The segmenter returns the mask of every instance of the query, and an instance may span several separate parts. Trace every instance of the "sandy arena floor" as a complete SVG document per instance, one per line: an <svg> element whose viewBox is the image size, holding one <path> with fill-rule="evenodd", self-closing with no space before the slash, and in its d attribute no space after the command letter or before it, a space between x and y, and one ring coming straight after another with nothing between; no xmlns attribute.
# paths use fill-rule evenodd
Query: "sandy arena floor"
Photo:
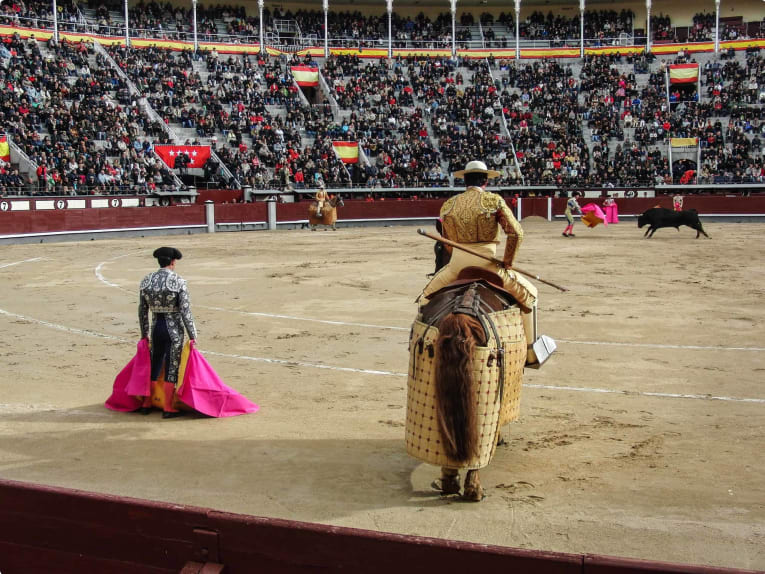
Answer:
<svg viewBox="0 0 765 574"><path fill-rule="evenodd" d="M406 456L403 437L406 398L407 332L417 309L413 302L432 268L432 243L410 227L241 233L3 247L0 256L0 477L215 508L234 512L519 547L605 554L765 570L765 225L705 223L712 240L696 239L692 229L664 229L646 241L633 222L588 230L578 223L576 239L561 238L562 225L533 218L525 221L526 238L517 264L571 288L566 294L541 285L541 331L557 339L560 350L541 371L526 371L521 420L506 431L510 439L480 476L489 496L479 505L440 498L429 486L439 471ZM150 252L162 243L179 247L185 256L176 269L188 280L203 353L227 383L261 405L260 413L228 419L185 418L163 422L158 412L148 417L110 412L103 407L115 375L136 351L138 281L156 266Z"/></svg>

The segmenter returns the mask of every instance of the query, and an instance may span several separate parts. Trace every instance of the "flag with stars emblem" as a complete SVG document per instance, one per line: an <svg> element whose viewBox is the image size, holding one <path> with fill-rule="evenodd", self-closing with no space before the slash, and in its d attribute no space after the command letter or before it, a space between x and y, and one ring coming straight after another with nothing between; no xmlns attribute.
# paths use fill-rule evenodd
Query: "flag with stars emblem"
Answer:
<svg viewBox="0 0 765 574"><path fill-rule="evenodd" d="M186 167L191 168L202 168L211 155L211 150L210 146L202 145L172 145L163 144L159 145L154 145L154 151L170 169L175 168L175 159L179 154L184 153L188 156L189 161Z"/></svg>

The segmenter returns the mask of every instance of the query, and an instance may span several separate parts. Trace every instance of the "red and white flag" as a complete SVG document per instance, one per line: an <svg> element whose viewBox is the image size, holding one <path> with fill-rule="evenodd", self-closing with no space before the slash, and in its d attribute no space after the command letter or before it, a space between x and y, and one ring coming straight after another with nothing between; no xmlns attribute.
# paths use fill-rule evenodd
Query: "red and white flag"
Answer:
<svg viewBox="0 0 765 574"><path fill-rule="evenodd" d="M698 80L699 66L696 62L692 64L677 64L669 66L669 70L670 84L687 83L696 83Z"/></svg>
<svg viewBox="0 0 765 574"><path fill-rule="evenodd" d="M343 163L358 163L359 159L359 155L358 142L337 141L333 141L332 144L337 155Z"/></svg>
<svg viewBox="0 0 765 574"><path fill-rule="evenodd" d="M210 146L200 145L172 145L160 144L154 146L154 150L167 166L171 168L175 168L175 159L180 153L184 153L188 156L190 160L186 167L191 168L202 168L211 155L211 150Z"/></svg>
<svg viewBox="0 0 765 574"><path fill-rule="evenodd" d="M307 66L291 66L291 72L297 84L302 87L311 87L318 86L319 82L319 73L318 68Z"/></svg>

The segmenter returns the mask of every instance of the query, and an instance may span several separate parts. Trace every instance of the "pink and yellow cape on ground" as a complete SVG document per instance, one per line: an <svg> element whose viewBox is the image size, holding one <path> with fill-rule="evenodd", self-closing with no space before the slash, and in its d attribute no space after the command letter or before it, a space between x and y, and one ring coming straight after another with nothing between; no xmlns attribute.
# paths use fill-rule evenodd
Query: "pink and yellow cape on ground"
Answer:
<svg viewBox="0 0 765 574"><path fill-rule="evenodd" d="M193 410L212 417L227 417L256 412L260 407L241 395L224 383L191 342L187 342L184 346L179 373L180 386L176 390L176 407L183 410ZM153 405L161 409L164 402L163 379L153 384L150 379L151 360L148 341L143 339L138 342L136 354L117 376L113 385L113 392L104 405L109 409L122 412L132 412L143 406L141 397L151 395Z"/></svg>

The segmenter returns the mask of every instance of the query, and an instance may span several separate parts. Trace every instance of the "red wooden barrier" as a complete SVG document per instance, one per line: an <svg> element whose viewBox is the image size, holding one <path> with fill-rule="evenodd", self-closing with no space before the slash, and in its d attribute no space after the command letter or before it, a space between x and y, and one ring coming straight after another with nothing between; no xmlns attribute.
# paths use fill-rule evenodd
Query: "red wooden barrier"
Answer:
<svg viewBox="0 0 765 574"><path fill-rule="evenodd" d="M582 560L580 556L469 544L460 542L430 539L218 512L206 509L116 497L0 480L0 571L4 574L31 574L57 572L121 572L142 573L179 572L188 561L223 563L227 574L259 572L295 573L337 571L387 574L424 568L430 571L475 571L482 568L489 572L517 570L554 574L580 573Z"/></svg>
<svg viewBox="0 0 765 574"><path fill-rule="evenodd" d="M690 195L684 197L683 209L696 209L700 216L709 215L759 215L765 214L765 196L753 196L749 197L703 196ZM630 199L620 198L615 199L620 215L636 215L656 206L672 209L672 196L661 196L650 198L634 198ZM564 214L566 204L566 198L553 198L553 217ZM546 198L523 199L523 209L524 217L530 213L528 203L545 202L545 212L543 216L546 216ZM578 198L580 206L589 203L594 203L603 206L603 198L592 199L586 198Z"/></svg>
<svg viewBox="0 0 765 574"><path fill-rule="evenodd" d="M205 206L200 203L167 207L134 207L32 210L0 211L0 235L41 234L59 232L91 231L118 229L206 225ZM437 218L443 199L428 200L392 200L369 202L349 199L338 211L338 220L366 220ZM685 209L696 209L701 217L716 215L765 215L765 195L748 197L702 196L685 196ZM246 204L215 204L216 223L243 223L266 222L268 205L265 201ZM620 215L636 215L656 205L671 208L672 197L663 196L655 198L616 199ZM276 204L277 221L282 222L307 220L308 201L296 203ZM522 202L522 217L537 216L547 218L548 198L524 198ZM552 217L561 217L565 210L566 198L552 198ZM592 202L602 205L603 199L579 199L580 205Z"/></svg>
<svg viewBox="0 0 765 574"><path fill-rule="evenodd" d="M438 217L439 211L444 200L391 200L368 202L361 200L345 200L344 207L338 208L338 220L359 219L383 219L406 218ZM277 204L277 221L294 221L307 219L309 200L297 203Z"/></svg>
<svg viewBox="0 0 765 574"><path fill-rule="evenodd" d="M233 203L243 200L244 194L243 189L220 189L216 190L210 189L205 190L197 189L198 194L194 203L203 204L207 201L212 201L217 204L226 202Z"/></svg>
<svg viewBox="0 0 765 574"><path fill-rule="evenodd" d="M184 205L175 207L117 208L35 211L22 211L0 214L0 235L7 235L94 230L156 227L194 225L205 224L204 205Z"/></svg>
<svg viewBox="0 0 765 574"><path fill-rule="evenodd" d="M263 222L267 221L267 203L263 202L255 202L257 203L237 204L215 204L215 219L216 223L242 223Z"/></svg>
<svg viewBox="0 0 765 574"><path fill-rule="evenodd" d="M395 534L227 513L196 507L146 501L4 480L0 480L0 570L3 574L104 573L162 574L176 572L189 565L188 571L198 572L204 562L225 565L225 574L264 573L362 572L372 574L389 574L393 572L531 572L543 574L604 574L671 573L710 574L714 572L745 572L738 570L632 560L610 557L528 550Z"/></svg>

